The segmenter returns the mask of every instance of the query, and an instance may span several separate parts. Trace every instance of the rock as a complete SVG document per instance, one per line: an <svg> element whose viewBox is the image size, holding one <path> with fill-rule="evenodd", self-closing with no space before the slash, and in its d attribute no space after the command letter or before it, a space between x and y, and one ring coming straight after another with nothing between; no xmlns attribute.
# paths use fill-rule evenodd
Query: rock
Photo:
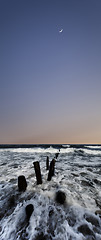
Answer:
<svg viewBox="0 0 101 240"><path fill-rule="evenodd" d="M89 228L87 224L82 224L82 225L78 227L78 231L82 233L84 236L88 235L92 235L93 236L94 235L93 231Z"/></svg>
<svg viewBox="0 0 101 240"><path fill-rule="evenodd" d="M27 220L29 220L34 210L34 206L32 204L28 204L30 205L27 205L25 209L26 211Z"/></svg>
<svg viewBox="0 0 101 240"><path fill-rule="evenodd" d="M66 199L66 194L60 190L56 193L56 201L61 204L64 204Z"/></svg>
<svg viewBox="0 0 101 240"><path fill-rule="evenodd" d="M19 191L25 191L27 187L27 183L24 175L22 175L18 177L18 185Z"/></svg>

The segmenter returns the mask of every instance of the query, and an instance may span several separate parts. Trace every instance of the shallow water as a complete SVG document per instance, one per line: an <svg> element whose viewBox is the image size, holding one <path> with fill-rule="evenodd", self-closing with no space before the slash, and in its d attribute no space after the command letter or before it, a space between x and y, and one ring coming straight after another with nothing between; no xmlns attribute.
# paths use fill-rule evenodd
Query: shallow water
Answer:
<svg viewBox="0 0 101 240"><path fill-rule="evenodd" d="M0 214L1 221L0 222L0 240L21 240L25 239L32 240L44 239L65 240L101 240L101 219L99 215L95 215L95 211L101 209L101 146L78 146L78 147L69 145L51 146L46 146L39 146L27 147L5 148L1 148L0 151ZM48 171L46 171L46 158L48 155L51 162L57 152L59 152L59 156L56 160L55 169L55 175L51 181L47 181ZM43 183L37 186L33 162L39 160L41 169ZM19 193L17 183L18 175L24 175L26 178L28 186L26 192ZM66 193L66 201L64 205L57 203L55 199L56 193L59 189ZM25 207L30 203L34 205L34 210L30 218L29 223L27 223L26 218ZM86 227L85 233L80 226L83 225L83 229ZM89 231L86 230L88 226Z"/></svg>

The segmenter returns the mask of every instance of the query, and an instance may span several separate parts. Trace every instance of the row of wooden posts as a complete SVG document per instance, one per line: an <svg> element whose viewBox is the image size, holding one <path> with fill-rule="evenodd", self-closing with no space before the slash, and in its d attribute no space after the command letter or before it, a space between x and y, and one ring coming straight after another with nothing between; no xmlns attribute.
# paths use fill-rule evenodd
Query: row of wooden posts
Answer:
<svg viewBox="0 0 101 240"><path fill-rule="evenodd" d="M48 175L47 181L50 181L53 176L54 176L55 170L55 163L57 158L59 154L60 153L56 153L55 156L50 163L50 166L49 163L49 158L47 155L46 162L46 170L49 170ZM37 184L42 184L42 177L41 172L40 165L38 161L34 161L36 162L33 162L34 167L36 176ZM27 186L27 182L26 181L25 176L22 175L18 177L18 185L19 191L25 191Z"/></svg>
<svg viewBox="0 0 101 240"><path fill-rule="evenodd" d="M53 175L54 177L55 165L55 159L53 159L50 163L50 167L49 164L49 157L47 157L46 162L46 170L49 170L48 176L47 180L50 181L52 177ZM42 179L40 165L38 161L37 161L33 163L34 165L35 172L37 181L37 184L42 184Z"/></svg>
<svg viewBox="0 0 101 240"><path fill-rule="evenodd" d="M48 172L48 176L47 181L50 181L55 172L55 163L57 158L59 154L60 153L56 153L55 156L50 163L49 165L49 158L47 155L46 162L46 170L50 171ZM33 162L34 167L37 181L37 184L42 184L42 179L40 165L38 161L34 161L36 162ZM27 182L25 176L21 175L18 178L18 185L19 191L25 191L27 187ZM60 204L64 204L66 199L66 194L60 190L57 193L56 191L56 196L55 198L56 202ZM29 221L32 214L34 210L34 208L33 204L28 204L25 209L26 213L26 218L28 225L29 223ZM50 210L49 215L50 217L52 213L53 215L53 211Z"/></svg>

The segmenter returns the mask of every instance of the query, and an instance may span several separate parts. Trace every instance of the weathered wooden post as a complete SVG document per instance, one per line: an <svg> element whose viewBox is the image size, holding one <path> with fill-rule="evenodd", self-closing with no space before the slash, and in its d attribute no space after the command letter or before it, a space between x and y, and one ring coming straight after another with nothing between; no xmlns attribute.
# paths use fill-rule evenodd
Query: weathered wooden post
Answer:
<svg viewBox="0 0 101 240"><path fill-rule="evenodd" d="M59 153L58 151L55 155L56 160L60 152L60 150L59 148Z"/></svg>
<svg viewBox="0 0 101 240"><path fill-rule="evenodd" d="M49 157L47 155L46 164L46 170L49 170Z"/></svg>
<svg viewBox="0 0 101 240"><path fill-rule="evenodd" d="M24 175L22 175L18 177L18 187L19 191L25 191L26 190L27 184L26 179Z"/></svg>
<svg viewBox="0 0 101 240"><path fill-rule="evenodd" d="M30 218L34 210L34 206L32 204L28 204L30 205L27 205L25 209L26 213L27 220L29 221Z"/></svg>
<svg viewBox="0 0 101 240"><path fill-rule="evenodd" d="M55 159L53 159L50 164L50 166L47 180L50 181L52 177L53 175L54 177L54 173L55 163Z"/></svg>
<svg viewBox="0 0 101 240"><path fill-rule="evenodd" d="M61 204L64 204L66 199L66 195L63 191L59 190L60 191L56 192L56 201Z"/></svg>
<svg viewBox="0 0 101 240"><path fill-rule="evenodd" d="M42 180L41 173L40 166L38 161L34 162L33 162L36 176L37 182L37 184L42 184Z"/></svg>
<svg viewBox="0 0 101 240"><path fill-rule="evenodd" d="M56 153L55 156L56 160L57 158L59 154L60 153Z"/></svg>

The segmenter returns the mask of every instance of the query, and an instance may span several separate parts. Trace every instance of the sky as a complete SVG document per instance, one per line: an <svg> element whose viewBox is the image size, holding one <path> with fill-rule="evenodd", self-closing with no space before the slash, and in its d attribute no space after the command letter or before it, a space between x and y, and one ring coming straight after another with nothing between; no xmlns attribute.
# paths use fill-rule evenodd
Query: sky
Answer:
<svg viewBox="0 0 101 240"><path fill-rule="evenodd" d="M47 144L54 143L66 144L71 143L101 144L101 0L0 0L0 144L32 143L33 144L43 143ZM61 33L59 31L63 29Z"/></svg>

